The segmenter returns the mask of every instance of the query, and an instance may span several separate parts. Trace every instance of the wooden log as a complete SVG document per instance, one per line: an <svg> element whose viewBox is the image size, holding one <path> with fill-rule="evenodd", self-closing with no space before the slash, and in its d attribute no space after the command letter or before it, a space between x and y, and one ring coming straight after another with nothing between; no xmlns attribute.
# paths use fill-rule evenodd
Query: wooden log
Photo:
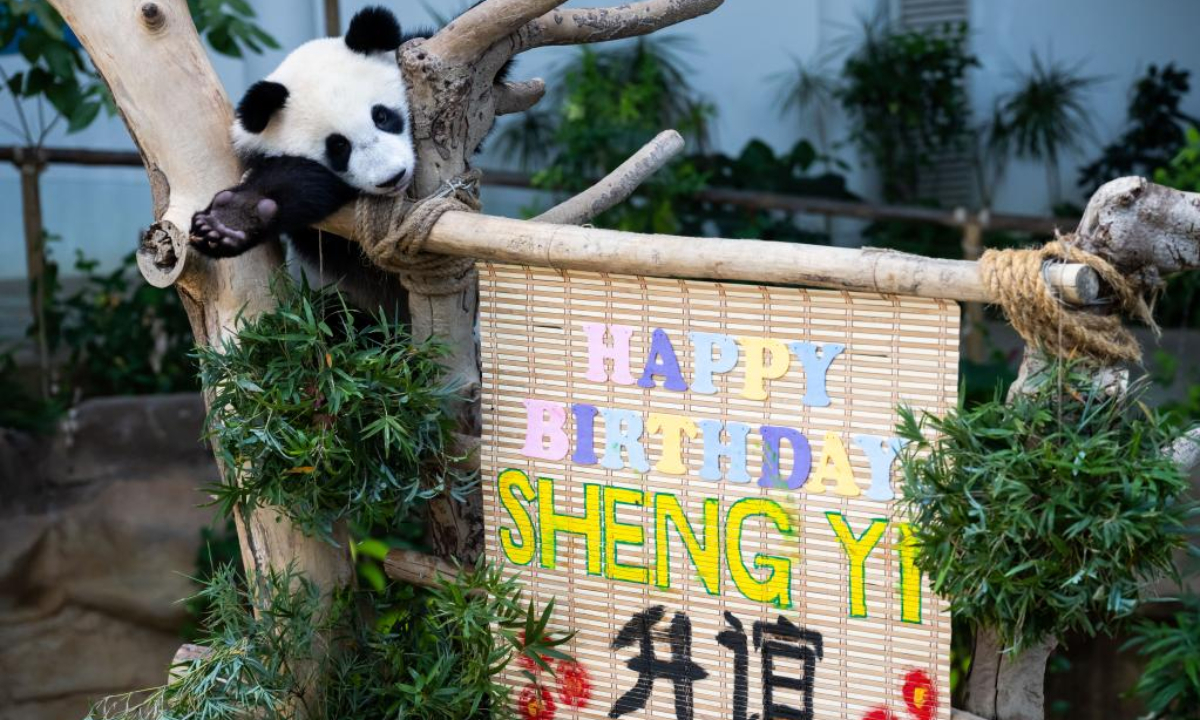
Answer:
<svg viewBox="0 0 1200 720"><path fill-rule="evenodd" d="M232 118L232 108L200 42L186 0L50 0L82 44L108 86L119 111L137 145L150 181L155 220L139 254L139 267L148 280L160 286L176 282L197 342L219 347L235 332L238 319L252 317L272 306L269 281L283 262L279 243L266 243L232 261L211 261L194 252L187 256L187 230L193 214L207 205L216 192L237 183L241 173L227 134ZM354 576L345 541L338 549L319 539L303 535L288 520L272 510L239 508L235 515L247 577L262 579L270 572L294 569L328 592L351 583Z"/></svg>
<svg viewBox="0 0 1200 720"><path fill-rule="evenodd" d="M554 225L460 212L448 212L434 227L424 249L433 252L503 262L558 268L667 277L773 283L907 295L987 303L993 301L979 279L977 263L967 261L932 259L889 250L845 248L765 241L651 235L566 225ZM1065 300L1080 303L1096 302L1100 286L1093 271L1083 265L1070 265L1049 275L1052 286ZM325 225L329 231L352 235L352 214L342 210Z"/></svg>

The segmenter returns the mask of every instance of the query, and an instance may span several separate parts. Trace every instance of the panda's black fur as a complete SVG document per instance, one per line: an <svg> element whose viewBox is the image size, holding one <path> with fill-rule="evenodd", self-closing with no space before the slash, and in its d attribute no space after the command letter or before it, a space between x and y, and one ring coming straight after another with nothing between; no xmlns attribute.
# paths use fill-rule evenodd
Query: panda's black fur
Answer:
<svg viewBox="0 0 1200 720"><path fill-rule="evenodd" d="M364 193L401 194L413 177L416 162L403 77L393 52L410 39L429 36L435 31L425 28L404 33L392 12L382 7L368 7L354 16L344 37L311 41L292 52L271 76L251 86L238 104L233 132L235 147L246 171L241 184L216 194L209 207L193 216L193 248L216 258L237 256L264 241L282 235L288 237L295 256L328 279L337 279L354 303L371 310L382 307L391 317L407 320L405 297L394 277L373 266L355 242L310 228ZM371 107L344 107L347 102ZM505 79L507 64L496 80Z"/></svg>

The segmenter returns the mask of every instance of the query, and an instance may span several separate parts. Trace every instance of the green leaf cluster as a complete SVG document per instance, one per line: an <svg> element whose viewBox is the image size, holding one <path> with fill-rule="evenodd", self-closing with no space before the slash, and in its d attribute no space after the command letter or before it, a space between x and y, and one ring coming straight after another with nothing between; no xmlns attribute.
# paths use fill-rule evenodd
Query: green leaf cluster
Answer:
<svg viewBox="0 0 1200 720"><path fill-rule="evenodd" d="M243 57L246 49L258 55L266 49L276 49L280 47L276 40L254 22L256 13L247 0L188 0L188 6L198 31L215 51L224 55L237 58Z"/></svg>
<svg viewBox="0 0 1200 720"><path fill-rule="evenodd" d="M1145 668L1134 689L1135 694L1142 699L1150 713L1149 717L1159 720L1194 720L1200 717L1200 597L1188 595L1179 611L1174 614L1170 622L1164 623L1142 618L1134 627L1132 640L1126 645L1126 649L1135 649L1146 661Z"/></svg>
<svg viewBox="0 0 1200 720"><path fill-rule="evenodd" d="M106 88L87 62L84 53L65 39L66 25L56 11L44 0L1 0L0 5L0 47L6 47L14 43L27 65L25 69L4 78L8 90L17 98L44 97L68 123L68 132L74 132L90 125L105 107L111 115L115 110ZM29 127L22 127L26 142L35 143L35 135ZM21 122L27 121L22 113Z"/></svg>
<svg viewBox="0 0 1200 720"><path fill-rule="evenodd" d="M891 203L917 200L920 173L931 165L939 152L961 147L968 130L970 116L965 73L979 62L967 49L967 26L959 24L928 31L907 31L867 23L861 43L844 63L842 83L837 94L851 122L851 138L882 172L884 198Z"/></svg>
<svg viewBox="0 0 1200 720"><path fill-rule="evenodd" d="M552 635L545 629L553 604L540 613L532 603L524 604L517 581L488 566L467 570L429 590L393 586L381 595L342 593L330 598L311 582L291 572L263 577L252 594L241 588L234 570L228 567L218 572L199 593L199 603L209 608L201 644L209 649L206 657L177 666L170 682L162 688L106 699L94 707L87 720L231 720L251 717L263 720L283 720L294 717L298 704L310 720L379 719L444 720L509 716L508 688L494 679L516 654L565 656L555 649L569 638ZM365 605L374 611L358 612Z"/></svg>
<svg viewBox="0 0 1200 720"><path fill-rule="evenodd" d="M968 410L959 409L942 418L926 415L918 419L910 408L900 408L899 436L909 443L902 457L903 505L909 513L921 548L917 566L932 579L934 590L950 600L955 615L998 632L1005 642L1019 648L1043 638L1078 631L1089 635L1111 631L1139 605L1146 584L1164 576L1177 576L1172 554L1186 543L1185 523L1196 507L1186 496L1189 481L1161 450L1172 439L1171 424L1137 400L1146 383L1135 383L1126 394L1112 393L1071 367L1054 365L1008 405L999 397Z"/></svg>
<svg viewBox="0 0 1200 720"><path fill-rule="evenodd" d="M690 142L701 148L706 144L709 120L713 113L711 105L697 97L687 80L689 70L670 41L643 38L624 46L598 51L584 45L564 69L558 87L563 88L560 104L553 115L538 116L501 134L499 140L501 149L530 160L541 159L531 148L552 148L546 167L533 176L534 187L572 194L578 193L615 168L665 128L675 128ZM601 215L595 222L599 226L638 232L677 233L681 229L674 202L704 187L704 177L689 159L671 162L645 182L632 199Z"/></svg>
<svg viewBox="0 0 1200 720"><path fill-rule="evenodd" d="M206 434L218 445L225 478L210 491L225 511L268 505L279 506L303 531L332 540L332 526L343 519L365 526L397 526L415 505L446 490L458 495L469 483L452 469L452 424L445 407L456 391L443 380L439 361L447 349L433 340L415 344L403 330L381 318L376 320L346 305L335 288L313 289L281 275L273 281L278 307L240 323L236 334L218 347L198 348L202 382L211 398Z"/></svg>

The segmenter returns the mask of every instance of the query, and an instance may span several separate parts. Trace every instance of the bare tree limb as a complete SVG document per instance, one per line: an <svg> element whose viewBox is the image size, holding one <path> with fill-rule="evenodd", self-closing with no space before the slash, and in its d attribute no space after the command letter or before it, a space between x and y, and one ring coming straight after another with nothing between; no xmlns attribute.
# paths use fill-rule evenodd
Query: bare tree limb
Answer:
<svg viewBox="0 0 1200 720"><path fill-rule="evenodd" d="M539 102L544 96L546 88L543 80L538 77L527 81L497 83L492 87L495 95L495 114L499 116L523 112L531 108Z"/></svg>
<svg viewBox="0 0 1200 720"><path fill-rule="evenodd" d="M1126 274L1139 280L1145 290L1156 289L1165 275L1200 268L1200 194L1184 192L1151 183L1143 178L1125 177L1109 182L1097 190L1090 200L1077 230L1076 237L1083 249L1102 256Z"/></svg>
<svg viewBox="0 0 1200 720"><path fill-rule="evenodd" d="M595 43L644 35L711 12L722 4L724 0L643 0L614 7L599 8L555 9L530 22L517 34L515 54L534 48L553 45Z"/></svg>
<svg viewBox="0 0 1200 720"><path fill-rule="evenodd" d="M684 140L676 130L666 130L659 134L609 174L587 189L534 218L535 222L576 225L585 223L628 198L642 183L684 149Z"/></svg>
<svg viewBox="0 0 1200 720"><path fill-rule="evenodd" d="M439 31L424 44L425 50L447 64L467 64L481 57L488 48L517 31L532 20L556 8L567 0L485 0L465 12Z"/></svg>

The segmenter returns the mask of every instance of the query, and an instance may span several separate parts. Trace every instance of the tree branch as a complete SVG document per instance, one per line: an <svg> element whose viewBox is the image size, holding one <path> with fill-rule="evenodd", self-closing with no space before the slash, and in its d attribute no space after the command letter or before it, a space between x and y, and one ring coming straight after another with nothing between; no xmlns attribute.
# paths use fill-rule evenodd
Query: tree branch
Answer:
<svg viewBox="0 0 1200 720"><path fill-rule="evenodd" d="M1180 191L1154 184L1137 177L1125 177L1109 182L1097 190L1090 200L1075 234L1082 248L1105 258L1128 276L1138 279L1144 290L1155 290L1165 275L1200 268L1200 194Z"/></svg>
<svg viewBox="0 0 1200 720"><path fill-rule="evenodd" d="M614 7L600 8L555 9L537 18L521 29L517 36L514 54L538 47L557 45L594 43L644 35L711 12L722 4L724 0L644 0Z"/></svg>
<svg viewBox="0 0 1200 720"><path fill-rule="evenodd" d="M1200 427L1195 427L1175 440L1165 451L1184 474L1188 474L1200 465Z"/></svg>
<svg viewBox="0 0 1200 720"><path fill-rule="evenodd" d="M533 107L545 96L545 83L540 77L526 81L497 83L492 87L495 95L495 114L499 116L523 112Z"/></svg>
<svg viewBox="0 0 1200 720"><path fill-rule="evenodd" d="M576 225L583 224L628 198L644 181L682 151L685 142L676 130L667 130L660 133L633 155L605 177L584 191L534 218L535 222Z"/></svg>
<svg viewBox="0 0 1200 720"><path fill-rule="evenodd" d="M389 551L384 561L384 570L387 577L422 587L433 587L440 578L450 579L459 575L459 567L436 556L416 551L395 549Z"/></svg>
<svg viewBox="0 0 1200 720"><path fill-rule="evenodd" d="M424 44L424 49L447 64L467 64L483 55L486 50L497 42L513 34L532 20L556 8L567 0L485 0L465 12L439 31Z"/></svg>

